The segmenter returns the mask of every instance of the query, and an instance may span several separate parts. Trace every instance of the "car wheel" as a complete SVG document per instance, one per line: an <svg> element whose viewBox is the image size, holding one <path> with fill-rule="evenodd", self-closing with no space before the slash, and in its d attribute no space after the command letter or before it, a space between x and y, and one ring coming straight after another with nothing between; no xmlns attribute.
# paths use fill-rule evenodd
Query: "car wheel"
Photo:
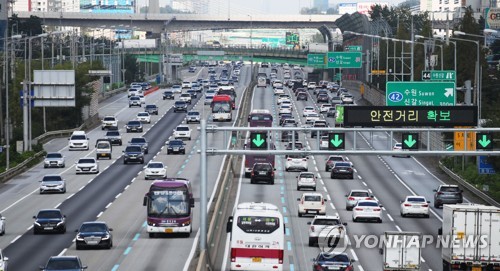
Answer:
<svg viewBox="0 0 500 271"><path fill-rule="evenodd" d="M426 218L430 218L430 216L431 215L427 214L423 216Z"/></svg>
<svg viewBox="0 0 500 271"><path fill-rule="evenodd" d="M402 217L406 217L406 215L402 212L400 212L401 216Z"/></svg>
<svg viewBox="0 0 500 271"><path fill-rule="evenodd" d="M378 223L382 223L382 219L380 217L378 220Z"/></svg>
<svg viewBox="0 0 500 271"><path fill-rule="evenodd" d="M274 185L275 181L273 180L275 179L271 180L270 184L273 185Z"/></svg>
<svg viewBox="0 0 500 271"><path fill-rule="evenodd" d="M334 179L334 175L330 175L330 178L333 179Z"/></svg>
<svg viewBox="0 0 500 271"><path fill-rule="evenodd" d="M353 174L352 176L351 174L350 179L354 179Z"/></svg>
<svg viewBox="0 0 500 271"><path fill-rule="evenodd" d="M314 186L313 191L316 191L316 187L315 188Z"/></svg>
<svg viewBox="0 0 500 271"><path fill-rule="evenodd" d="M358 222L357 218L353 217L352 220L353 218L353 222Z"/></svg>
<svg viewBox="0 0 500 271"><path fill-rule="evenodd" d="M112 241L111 241L108 246L107 249L111 249L113 246L113 245Z"/></svg>
<svg viewBox="0 0 500 271"><path fill-rule="evenodd" d="M76 250L81 250L82 248L80 245L76 244Z"/></svg>
<svg viewBox="0 0 500 271"><path fill-rule="evenodd" d="M435 201L434 206L435 208L439 208L440 207L439 204L438 205Z"/></svg>
<svg viewBox="0 0 500 271"><path fill-rule="evenodd" d="M44 168L48 168L48 166L46 165L44 165Z"/></svg>
<svg viewBox="0 0 500 271"><path fill-rule="evenodd" d="M315 243L314 240L313 241L310 237L309 239L308 246L311 247L313 247Z"/></svg>
<svg viewBox="0 0 500 271"><path fill-rule="evenodd" d="M254 181L251 177L250 183L253 184L254 184Z"/></svg>
<svg viewBox="0 0 500 271"><path fill-rule="evenodd" d="M147 150L146 149L145 154L148 154L150 152Z"/></svg>
<svg viewBox="0 0 500 271"><path fill-rule="evenodd" d="M297 191L300 191L301 187L298 186L296 187Z"/></svg>
<svg viewBox="0 0 500 271"><path fill-rule="evenodd" d="M347 211L351 211L353 209L348 206L346 206L346 209Z"/></svg>
<svg viewBox="0 0 500 271"><path fill-rule="evenodd" d="M298 217L302 217L302 215L299 211L298 213Z"/></svg>
<svg viewBox="0 0 500 271"><path fill-rule="evenodd" d="M171 152L167 151L167 155L171 154L169 153Z"/></svg>
<svg viewBox="0 0 500 271"><path fill-rule="evenodd" d="M144 160L140 160L142 161L139 163L144 164Z"/></svg>
<svg viewBox="0 0 500 271"><path fill-rule="evenodd" d="M127 164L127 160L124 159L123 162L123 164Z"/></svg>
<svg viewBox="0 0 500 271"><path fill-rule="evenodd" d="M156 237L156 233L149 233L149 238L155 238Z"/></svg>

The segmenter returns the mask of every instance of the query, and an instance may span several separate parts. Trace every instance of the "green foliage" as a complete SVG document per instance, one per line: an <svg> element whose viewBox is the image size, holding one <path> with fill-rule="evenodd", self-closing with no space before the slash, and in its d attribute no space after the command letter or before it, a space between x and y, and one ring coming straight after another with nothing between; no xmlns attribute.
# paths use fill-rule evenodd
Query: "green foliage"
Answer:
<svg viewBox="0 0 500 271"><path fill-rule="evenodd" d="M143 79L143 75L139 73L140 69L139 68L139 63L138 65L136 56L130 54L126 54L125 57L124 61L124 65L126 70L125 75L125 80L126 84L129 84L135 81L142 81Z"/></svg>

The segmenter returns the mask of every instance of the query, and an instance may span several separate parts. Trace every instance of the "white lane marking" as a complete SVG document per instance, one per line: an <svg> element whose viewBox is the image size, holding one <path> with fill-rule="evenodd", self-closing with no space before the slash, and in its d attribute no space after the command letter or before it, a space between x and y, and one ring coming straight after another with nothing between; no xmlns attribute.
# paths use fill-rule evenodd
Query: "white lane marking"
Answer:
<svg viewBox="0 0 500 271"><path fill-rule="evenodd" d="M70 195L65 199L69 199L75 195L74 193Z"/></svg>
<svg viewBox="0 0 500 271"><path fill-rule="evenodd" d="M80 187L81 188L77 191L80 191L84 189L86 187L84 186Z"/></svg>
<svg viewBox="0 0 500 271"><path fill-rule="evenodd" d="M397 225L395 225L395 226L399 232L402 232L402 229Z"/></svg>
<svg viewBox="0 0 500 271"><path fill-rule="evenodd" d="M68 248L63 249L58 255L58 256L62 256L66 253L67 249Z"/></svg>
<svg viewBox="0 0 500 271"><path fill-rule="evenodd" d="M364 186L367 186L366 182L362 182Z"/></svg>
<svg viewBox="0 0 500 271"><path fill-rule="evenodd" d="M105 207L105 209L108 209L112 204L112 202L108 203Z"/></svg>
<svg viewBox="0 0 500 271"><path fill-rule="evenodd" d="M352 255L354 260L356 261L360 261L359 260L354 250L352 249L350 249Z"/></svg>
<svg viewBox="0 0 500 271"><path fill-rule="evenodd" d="M26 229L28 230L29 232L33 227L33 225L32 225Z"/></svg>
<svg viewBox="0 0 500 271"><path fill-rule="evenodd" d="M328 192L325 186L323 186L323 190L326 192Z"/></svg>
<svg viewBox="0 0 500 271"><path fill-rule="evenodd" d="M19 235L15 237L10 243L11 244L12 244L18 240L22 235Z"/></svg>
<svg viewBox="0 0 500 271"><path fill-rule="evenodd" d="M329 194L327 194L327 197L328 201L331 201L331 198Z"/></svg>
<svg viewBox="0 0 500 271"><path fill-rule="evenodd" d="M0 213L4 213L15 205L29 196L33 194L38 191L39 191L39 188L36 189L30 193L16 201L1 211L0 212Z"/></svg>
<svg viewBox="0 0 500 271"><path fill-rule="evenodd" d="M115 199L119 198L122 194L123 193L120 193L116 195L115 198Z"/></svg>
<svg viewBox="0 0 500 271"><path fill-rule="evenodd" d="M360 265L358 265L358 269L361 271L364 271L363 267Z"/></svg>
<svg viewBox="0 0 500 271"><path fill-rule="evenodd" d="M102 210L97 216L98 219L103 213Z"/></svg>
<svg viewBox="0 0 500 271"><path fill-rule="evenodd" d="M330 205L333 210L336 210L335 205L334 207L333 203L330 202Z"/></svg>
<svg viewBox="0 0 500 271"><path fill-rule="evenodd" d="M58 203L54 208L54 209L58 209L58 208L61 204L62 203Z"/></svg>
<svg viewBox="0 0 500 271"><path fill-rule="evenodd" d="M389 220L392 220L390 221L394 222L394 220L390 214L389 213L385 214L388 216Z"/></svg>
<svg viewBox="0 0 500 271"><path fill-rule="evenodd" d="M424 262L425 264L425 261L423 257L421 257L421 262Z"/></svg>

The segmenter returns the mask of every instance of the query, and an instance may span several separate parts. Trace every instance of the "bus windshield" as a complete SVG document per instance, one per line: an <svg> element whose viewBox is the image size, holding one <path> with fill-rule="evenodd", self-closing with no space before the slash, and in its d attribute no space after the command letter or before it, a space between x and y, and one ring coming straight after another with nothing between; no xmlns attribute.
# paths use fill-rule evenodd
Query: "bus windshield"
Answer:
<svg viewBox="0 0 500 271"><path fill-rule="evenodd" d="M215 102L212 109L212 113L227 113L231 112L231 107L230 103L226 102Z"/></svg>
<svg viewBox="0 0 500 271"><path fill-rule="evenodd" d="M148 216L152 217L161 218L167 218L184 217L189 215L190 213L189 195L186 187L180 187L178 188L171 188L168 190L155 191L151 191L149 197L150 197L148 209Z"/></svg>
<svg viewBox="0 0 500 271"><path fill-rule="evenodd" d="M268 234L273 232L278 229L280 225L279 218L275 217L248 216L239 216L237 221L237 225L240 229L246 233L255 233L259 234L266 233Z"/></svg>

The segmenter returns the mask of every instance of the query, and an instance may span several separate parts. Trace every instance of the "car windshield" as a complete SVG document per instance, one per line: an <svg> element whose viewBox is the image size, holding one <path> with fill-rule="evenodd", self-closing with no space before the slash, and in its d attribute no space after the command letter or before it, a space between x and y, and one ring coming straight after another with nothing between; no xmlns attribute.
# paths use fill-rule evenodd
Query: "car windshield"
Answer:
<svg viewBox="0 0 500 271"><path fill-rule="evenodd" d="M126 152L141 152L142 150L140 146L128 146L125 151Z"/></svg>
<svg viewBox="0 0 500 271"><path fill-rule="evenodd" d="M156 108L156 105L146 105L147 110L148 109L152 109Z"/></svg>
<svg viewBox="0 0 500 271"><path fill-rule="evenodd" d="M138 121L129 121L128 125L131 126L139 126L142 124Z"/></svg>
<svg viewBox="0 0 500 271"><path fill-rule="evenodd" d="M266 170L264 171L272 170L272 166L268 164L255 164L254 169L257 170Z"/></svg>
<svg viewBox="0 0 500 271"><path fill-rule="evenodd" d="M336 164L335 162L335 167L350 167L350 163L337 162Z"/></svg>
<svg viewBox="0 0 500 271"><path fill-rule="evenodd" d="M87 159L81 159L77 162L80 164L95 163L95 160L90 158L85 158Z"/></svg>
<svg viewBox="0 0 500 271"><path fill-rule="evenodd" d="M164 94L173 94L173 92L171 91L165 91Z"/></svg>
<svg viewBox="0 0 500 271"><path fill-rule="evenodd" d="M46 156L46 158L62 158L62 154L58 153L48 153Z"/></svg>
<svg viewBox="0 0 500 271"><path fill-rule="evenodd" d="M71 140L86 140L86 136L84 135L73 135L71 138Z"/></svg>
<svg viewBox="0 0 500 271"><path fill-rule="evenodd" d="M134 100L135 101L140 100L140 98L136 96L134 96L130 98L130 100Z"/></svg>
<svg viewBox="0 0 500 271"><path fill-rule="evenodd" d="M366 201L364 202L358 202L358 206L364 206L373 207L377 207L378 205L378 203L376 202Z"/></svg>
<svg viewBox="0 0 500 271"><path fill-rule="evenodd" d="M300 175L300 178L314 178L314 174L312 173L304 173Z"/></svg>
<svg viewBox="0 0 500 271"><path fill-rule="evenodd" d="M84 223L80 228L79 232L102 232L107 231L107 226L103 223Z"/></svg>
<svg viewBox="0 0 500 271"><path fill-rule="evenodd" d="M189 131L189 127L183 126L179 126L175 129L178 131Z"/></svg>
<svg viewBox="0 0 500 271"><path fill-rule="evenodd" d="M96 147L96 148L101 149L109 148L109 143L108 143L100 142L102 143L98 143Z"/></svg>
<svg viewBox="0 0 500 271"><path fill-rule="evenodd" d="M406 200L409 202L425 202L425 198L415 197L410 197Z"/></svg>
<svg viewBox="0 0 500 271"><path fill-rule="evenodd" d="M61 176L55 175L50 175L48 176L44 176L42 180L43 182L47 182L60 181L62 180Z"/></svg>
<svg viewBox="0 0 500 271"><path fill-rule="evenodd" d="M320 255L318 258L318 261L335 262L349 262L349 260L348 256L341 254L337 255L321 254Z"/></svg>
<svg viewBox="0 0 500 271"><path fill-rule="evenodd" d="M145 138L132 138L130 142L133 143L144 143L146 142Z"/></svg>
<svg viewBox="0 0 500 271"><path fill-rule="evenodd" d="M337 219L315 219L313 224L316 225L322 225L333 226L341 224L339 223L341 222Z"/></svg>
<svg viewBox="0 0 500 271"><path fill-rule="evenodd" d="M201 114L198 112L188 112L188 115L192 116L196 116Z"/></svg>
<svg viewBox="0 0 500 271"><path fill-rule="evenodd" d="M329 159L329 161L344 161L343 157L339 156L330 156Z"/></svg>
<svg viewBox="0 0 500 271"><path fill-rule="evenodd" d="M353 197L369 197L369 193L368 192L356 191L354 192L352 192L351 195Z"/></svg>
<svg viewBox="0 0 500 271"><path fill-rule="evenodd" d="M149 163L148 166L148 168L164 168L163 164L161 163Z"/></svg>
<svg viewBox="0 0 500 271"><path fill-rule="evenodd" d="M185 93L181 94L181 97L190 97L190 94L188 93Z"/></svg>
<svg viewBox="0 0 500 271"><path fill-rule="evenodd" d="M54 260L50 260L47 264L46 268L44 269L51 270L71 270L78 269L78 271L81 267L78 261L73 259L58 259Z"/></svg>
<svg viewBox="0 0 500 271"><path fill-rule="evenodd" d="M37 216L37 218L49 218L47 219L54 218L60 218L62 217L60 211L56 210L46 210L44 211L40 211Z"/></svg>
<svg viewBox="0 0 500 271"><path fill-rule="evenodd" d="M187 104L183 101L176 101L175 104L177 106L184 106Z"/></svg>
<svg viewBox="0 0 500 271"><path fill-rule="evenodd" d="M120 135L118 131L110 131L106 133L106 136L119 136Z"/></svg>
<svg viewBox="0 0 500 271"><path fill-rule="evenodd" d="M105 116L104 121L115 121L115 118L113 117L106 117Z"/></svg>
<svg viewBox="0 0 500 271"><path fill-rule="evenodd" d="M136 115L141 117L142 116L149 116L149 113L145 112L141 112Z"/></svg>
<svg viewBox="0 0 500 271"><path fill-rule="evenodd" d="M308 195L304 196L304 201L321 201L321 196L317 195Z"/></svg>
<svg viewBox="0 0 500 271"><path fill-rule="evenodd" d="M460 191L458 187L441 187L440 192L458 192Z"/></svg>

